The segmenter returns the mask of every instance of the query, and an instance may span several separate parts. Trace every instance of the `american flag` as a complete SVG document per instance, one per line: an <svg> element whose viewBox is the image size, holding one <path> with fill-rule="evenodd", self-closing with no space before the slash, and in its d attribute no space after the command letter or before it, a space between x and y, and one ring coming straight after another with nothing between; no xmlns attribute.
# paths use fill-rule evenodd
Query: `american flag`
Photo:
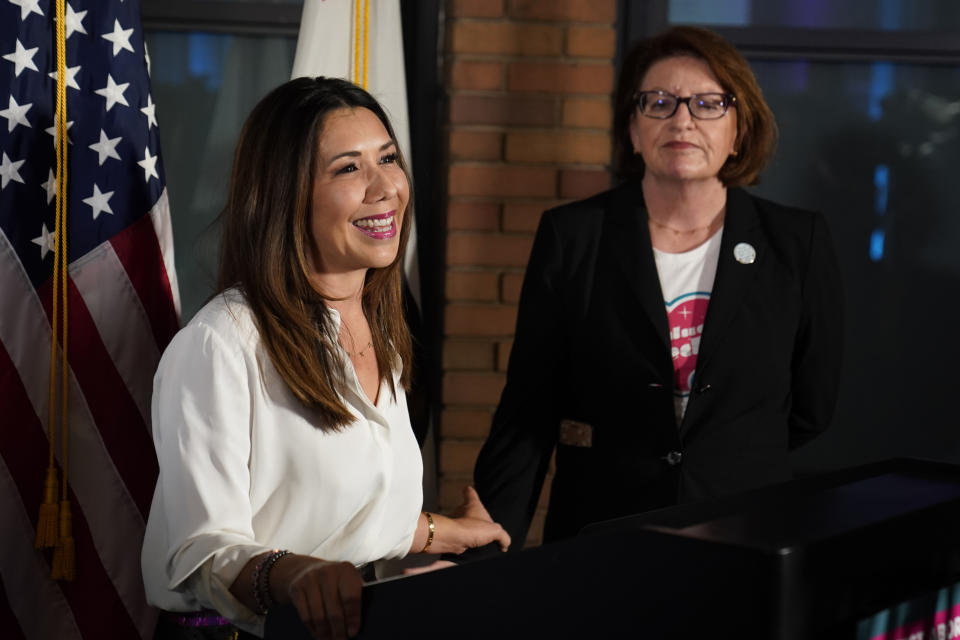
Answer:
<svg viewBox="0 0 960 640"><path fill-rule="evenodd" d="M67 201L70 392L69 498L73 506L73 535L76 547L76 579L71 582L50 579L50 552L34 550L34 536L48 454L47 424L56 189L55 125L56 67L56 4L54 0L0 0L0 531L0 638L150 638L156 613L146 604L140 569L140 547L158 468L149 431L152 377L161 352L178 327L179 308L168 203L160 154L156 115L149 82L149 56L144 46L139 5L136 0L69 0L65 7L68 146Z"/></svg>

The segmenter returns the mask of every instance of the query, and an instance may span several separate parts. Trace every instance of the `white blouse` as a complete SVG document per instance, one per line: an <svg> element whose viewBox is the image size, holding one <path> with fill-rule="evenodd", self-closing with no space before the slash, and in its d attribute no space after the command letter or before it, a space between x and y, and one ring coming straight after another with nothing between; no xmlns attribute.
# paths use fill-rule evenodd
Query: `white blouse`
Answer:
<svg viewBox="0 0 960 640"><path fill-rule="evenodd" d="M153 434L160 469L146 530L141 560L148 602L162 609L179 612L213 608L242 628L262 636L263 620L230 595L229 587L251 557L275 548L358 565L379 559L401 557L410 549L422 505L422 460L410 423L405 396L395 369L396 398L383 383L376 406L369 401L345 352L346 386L341 398L356 420L338 432L319 430L316 417L288 391L261 344L251 312L240 293L231 290L210 301L168 345L155 376L152 409ZM337 328L340 315L331 310Z"/></svg>

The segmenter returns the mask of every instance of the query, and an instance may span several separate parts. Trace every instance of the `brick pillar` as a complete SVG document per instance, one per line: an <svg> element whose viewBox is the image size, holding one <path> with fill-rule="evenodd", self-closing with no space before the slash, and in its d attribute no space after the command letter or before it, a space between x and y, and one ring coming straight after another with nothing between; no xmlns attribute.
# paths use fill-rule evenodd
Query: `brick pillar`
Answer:
<svg viewBox="0 0 960 640"><path fill-rule="evenodd" d="M448 140L447 247L443 358L443 407L440 432L440 507L447 510L459 505L463 486L471 481L473 466L503 387L515 323L519 291L536 227L542 210L568 200L589 196L609 186L611 107L614 73L616 0L452 0L448 1L444 58L449 107L447 124ZM544 499L526 544L541 542Z"/></svg>

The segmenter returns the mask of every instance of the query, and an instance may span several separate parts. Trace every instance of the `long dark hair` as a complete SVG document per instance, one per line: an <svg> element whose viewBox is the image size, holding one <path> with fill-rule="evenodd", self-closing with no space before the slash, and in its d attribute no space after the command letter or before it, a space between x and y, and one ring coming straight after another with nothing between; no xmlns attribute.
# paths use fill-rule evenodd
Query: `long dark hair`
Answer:
<svg viewBox="0 0 960 640"><path fill-rule="evenodd" d="M273 90L257 104L246 121L237 144L227 202L223 213L218 292L234 287L242 291L253 314L264 348L278 373L295 396L318 413L319 428L337 430L353 420L338 393L343 383L344 366L335 343L337 339L323 293L316 290L308 278L308 252L314 175L316 170L318 141L327 116L342 108L366 108L376 115L392 139L397 140L384 110L368 92L342 79L319 77L294 79ZM407 166L398 149L398 162L411 186L410 200L402 219L398 254L389 267L368 269L361 300L372 334L372 340L381 374L395 395L391 372L399 356L402 386L409 388L412 347L402 303L402 261L410 230L413 208L412 184Z"/></svg>

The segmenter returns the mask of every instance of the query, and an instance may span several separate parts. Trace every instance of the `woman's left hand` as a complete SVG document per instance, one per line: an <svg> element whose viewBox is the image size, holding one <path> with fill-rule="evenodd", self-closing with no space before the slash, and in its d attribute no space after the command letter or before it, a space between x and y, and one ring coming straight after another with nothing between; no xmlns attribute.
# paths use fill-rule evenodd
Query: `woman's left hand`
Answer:
<svg viewBox="0 0 960 640"><path fill-rule="evenodd" d="M447 553L460 554L471 548L481 547L493 542L498 542L503 551L507 550L511 542L509 534L497 523L490 516L473 487L467 486L464 491L464 501L454 512L454 516L433 515L435 527L434 538L427 553ZM420 530L417 537L425 545L426 537L420 537Z"/></svg>

